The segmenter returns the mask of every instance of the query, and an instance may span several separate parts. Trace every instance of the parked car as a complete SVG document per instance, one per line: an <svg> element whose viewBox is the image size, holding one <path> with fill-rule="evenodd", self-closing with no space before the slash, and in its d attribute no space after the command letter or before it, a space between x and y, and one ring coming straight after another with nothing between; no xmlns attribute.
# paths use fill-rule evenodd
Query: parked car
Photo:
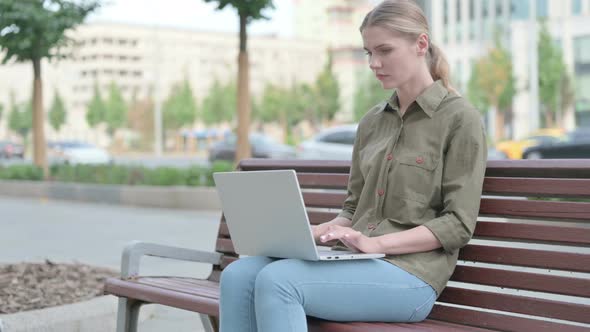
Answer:
<svg viewBox="0 0 590 332"><path fill-rule="evenodd" d="M297 159L317 159L340 160L352 160L352 151L356 134L357 125L344 125L323 130L309 140L305 141L298 145L297 150Z"/></svg>
<svg viewBox="0 0 590 332"><path fill-rule="evenodd" d="M293 159L295 156L295 151L293 147L279 143L270 137L260 133L253 133L249 136L252 152L252 157L257 158L288 159ZM231 133L224 138L224 140L214 143L209 150L209 161L212 162L219 160L230 161L234 161L235 157L237 138L235 134Z"/></svg>
<svg viewBox="0 0 590 332"><path fill-rule="evenodd" d="M48 160L50 164L105 164L112 163L113 160L109 153L105 150L92 144L74 141L61 141L57 142L52 142L48 143Z"/></svg>
<svg viewBox="0 0 590 332"><path fill-rule="evenodd" d="M562 140L531 147L525 150L523 154L523 159L569 159L590 158L590 127L588 128L580 128L568 133Z"/></svg>
<svg viewBox="0 0 590 332"><path fill-rule="evenodd" d="M509 159L506 153L502 151L500 151L493 147L489 147L488 150L487 156L487 160L498 160Z"/></svg>
<svg viewBox="0 0 590 332"><path fill-rule="evenodd" d="M549 144L555 142L557 142L565 137L565 131L560 128L544 128L546 129L541 129L520 140L513 140L498 142L496 145L496 149L503 152L511 159L519 159L523 158L523 152L530 147L543 144Z"/></svg>
<svg viewBox="0 0 590 332"><path fill-rule="evenodd" d="M0 141L0 158L6 159L17 158L23 159L24 157L24 145L9 141Z"/></svg>

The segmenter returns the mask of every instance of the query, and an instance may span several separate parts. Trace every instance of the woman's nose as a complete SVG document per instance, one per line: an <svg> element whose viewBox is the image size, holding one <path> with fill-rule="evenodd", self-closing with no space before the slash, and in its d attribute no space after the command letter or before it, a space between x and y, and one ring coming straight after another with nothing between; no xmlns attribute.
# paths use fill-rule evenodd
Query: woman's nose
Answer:
<svg viewBox="0 0 590 332"><path fill-rule="evenodd" d="M381 64L376 57L371 57L369 60L369 65L370 69L376 69L381 67Z"/></svg>

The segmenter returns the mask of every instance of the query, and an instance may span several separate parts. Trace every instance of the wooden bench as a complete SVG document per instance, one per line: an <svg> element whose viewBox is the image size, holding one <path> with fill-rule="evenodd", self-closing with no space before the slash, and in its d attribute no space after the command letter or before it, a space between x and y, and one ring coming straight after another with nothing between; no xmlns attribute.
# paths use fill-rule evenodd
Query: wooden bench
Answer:
<svg viewBox="0 0 590 332"><path fill-rule="evenodd" d="M460 261L448 286L440 296L432 312L424 322L411 324L374 323L338 323L309 318L310 331L543 331L590 331L590 160L510 160L488 162L478 223L473 241L460 251ZM213 331L217 328L219 297L218 281L222 270L237 257L222 215L216 247L217 251L213 253L142 243L131 244L123 253L121 278L109 278L105 284L105 293L119 296L118 331L135 331L139 307L144 304L156 303L201 313L206 330ZM350 163L334 161L287 161L252 159L242 161L239 166L241 170L296 169L311 223L316 224L331 220L336 214L344 199ZM211 263L215 267L207 280L186 278L138 276L139 258L144 255Z"/></svg>

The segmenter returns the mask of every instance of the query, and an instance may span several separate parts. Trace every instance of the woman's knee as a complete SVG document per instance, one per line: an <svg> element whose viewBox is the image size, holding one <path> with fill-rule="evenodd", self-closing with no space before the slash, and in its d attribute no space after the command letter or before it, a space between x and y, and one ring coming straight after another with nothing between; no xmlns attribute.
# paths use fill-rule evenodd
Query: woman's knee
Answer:
<svg viewBox="0 0 590 332"><path fill-rule="evenodd" d="M222 272L220 282L222 286L235 283L236 281L241 282L254 281L257 275L260 271L262 269L272 261L272 259L265 257L246 257L237 260L228 265Z"/></svg>
<svg viewBox="0 0 590 332"><path fill-rule="evenodd" d="M297 269L306 262L294 259L286 259L274 262L266 266L260 271L256 277L255 286L255 294L262 296L271 294L274 295L293 295L298 296L297 285L296 287L298 274Z"/></svg>

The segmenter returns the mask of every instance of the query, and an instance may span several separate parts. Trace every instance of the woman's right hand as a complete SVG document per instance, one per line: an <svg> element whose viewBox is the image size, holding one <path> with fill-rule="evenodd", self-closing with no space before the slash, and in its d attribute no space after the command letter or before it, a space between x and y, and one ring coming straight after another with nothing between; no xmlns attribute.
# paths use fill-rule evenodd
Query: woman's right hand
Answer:
<svg viewBox="0 0 590 332"><path fill-rule="evenodd" d="M349 227L352 225L352 221L346 218L342 217L336 217L330 221L317 225L313 225L311 226L312 230L312 232L315 242L319 243L320 241L320 236L325 234L326 232L327 234L328 228L332 225L338 225L342 226Z"/></svg>

